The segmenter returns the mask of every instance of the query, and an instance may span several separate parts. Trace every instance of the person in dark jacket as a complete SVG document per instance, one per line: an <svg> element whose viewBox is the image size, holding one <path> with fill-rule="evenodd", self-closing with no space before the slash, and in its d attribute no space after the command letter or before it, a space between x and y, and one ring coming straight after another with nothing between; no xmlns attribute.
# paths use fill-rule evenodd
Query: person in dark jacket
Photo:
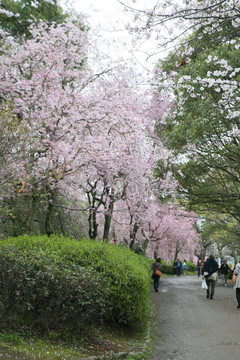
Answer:
<svg viewBox="0 0 240 360"><path fill-rule="evenodd" d="M215 291L215 284L217 280L218 276L218 264L215 260L213 255L210 255L209 257L204 264L201 271L202 274L206 280L206 281L208 287L207 292L207 298L213 299L213 298Z"/></svg>
<svg viewBox="0 0 240 360"><path fill-rule="evenodd" d="M228 266L226 261L224 261L220 268L220 271L222 279L222 284L223 286L227 286L227 279L228 273L230 270L229 266Z"/></svg>
<svg viewBox="0 0 240 360"><path fill-rule="evenodd" d="M177 276L180 276L181 275L182 265L182 261L181 263L180 259L177 259Z"/></svg>
<svg viewBox="0 0 240 360"><path fill-rule="evenodd" d="M161 273L162 269L161 258L159 258L161 257L157 258L155 262L154 262L152 267L153 273L152 277L154 281L154 284L153 284L155 292L158 292L160 276L155 273L156 270L160 271Z"/></svg>

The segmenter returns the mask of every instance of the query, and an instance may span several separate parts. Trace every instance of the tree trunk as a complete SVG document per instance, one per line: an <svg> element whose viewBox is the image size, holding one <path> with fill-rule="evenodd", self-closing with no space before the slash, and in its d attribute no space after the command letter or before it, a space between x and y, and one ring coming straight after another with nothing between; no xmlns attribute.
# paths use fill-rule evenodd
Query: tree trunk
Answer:
<svg viewBox="0 0 240 360"><path fill-rule="evenodd" d="M177 241L176 246L174 258L174 261L176 261L178 257L178 255L180 251L179 245Z"/></svg>
<svg viewBox="0 0 240 360"><path fill-rule="evenodd" d="M111 223L114 206L114 191L112 188L109 198L110 196L110 202L107 209L107 213L105 213L105 220L104 227L103 240L108 241L109 239L109 235Z"/></svg>
<svg viewBox="0 0 240 360"><path fill-rule="evenodd" d="M142 246L143 250L143 255L146 255L146 250L148 246L149 243L149 239L145 238L144 242L143 243L143 248Z"/></svg>
<svg viewBox="0 0 240 360"><path fill-rule="evenodd" d="M65 234L65 233L62 220L61 214L58 210L58 216L61 232L64 236Z"/></svg>
<svg viewBox="0 0 240 360"><path fill-rule="evenodd" d="M94 209L90 211L89 218L89 234L90 238L95 240L97 238L98 230L97 231L98 227L98 226L96 218L96 210Z"/></svg>
<svg viewBox="0 0 240 360"><path fill-rule="evenodd" d="M24 234L31 232L32 228L31 224L36 206L37 198L34 196L23 195L23 215L22 220L21 233Z"/></svg>
<svg viewBox="0 0 240 360"><path fill-rule="evenodd" d="M139 228L139 226L136 222L133 227L132 231L130 231L130 243L129 248L132 249L134 248L135 241L136 239L136 235Z"/></svg>
<svg viewBox="0 0 240 360"><path fill-rule="evenodd" d="M52 221L52 217L54 210L53 202L56 200L58 190L56 189L52 190L48 190L50 194L48 197L48 204L46 212L45 223L45 234L46 232L47 236L51 236L53 233L53 229L52 231L53 226Z"/></svg>

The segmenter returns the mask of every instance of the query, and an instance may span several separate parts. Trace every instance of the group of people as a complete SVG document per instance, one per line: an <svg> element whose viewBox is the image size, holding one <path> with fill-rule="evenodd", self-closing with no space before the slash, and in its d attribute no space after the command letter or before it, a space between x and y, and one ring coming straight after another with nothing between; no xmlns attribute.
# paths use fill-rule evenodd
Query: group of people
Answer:
<svg viewBox="0 0 240 360"><path fill-rule="evenodd" d="M207 286L207 293L206 297L212 300L214 296L215 290L215 285L219 275L219 271L222 278L222 282L223 286L227 286L227 280L228 272L231 271L225 260L219 269L218 263L215 260L213 255L210 255L206 261L202 262L198 261L197 266L198 276L202 275L206 282ZM161 258L157 258L153 265L152 270L153 268L153 273L152 277L154 281L154 288L155 292L158 292L159 286L159 282L162 270ZM236 294L237 302L238 303L237 308L240 308L240 275L238 276L240 273L240 261L239 261L233 271L237 278L235 286L236 290ZM181 274L182 269L185 276L186 275L187 265L186 260L182 263L179 259L173 263L173 272L178 276L182 275Z"/></svg>
<svg viewBox="0 0 240 360"><path fill-rule="evenodd" d="M229 271L231 271L231 270L227 264L226 260L224 260L220 268L218 266L218 272L219 278L221 275L222 280L222 284L223 286L227 286L227 279ZM198 277L200 277L201 270L204 265L204 262L199 260L198 259L197 265Z"/></svg>
<svg viewBox="0 0 240 360"><path fill-rule="evenodd" d="M207 287L207 293L206 297L212 300L215 292L215 285L219 275L221 275L222 279L222 284L223 286L227 286L227 280L228 272L231 271L225 260L219 269L218 263L215 260L213 255L210 255L208 259L206 261L201 268L201 273L206 281ZM240 273L240 260L239 262L233 270L234 273L237 277L235 286L237 303L238 303L237 308L240 308L240 276L237 275Z"/></svg>
<svg viewBox="0 0 240 360"><path fill-rule="evenodd" d="M187 265L187 263L185 259L182 264L182 262L181 262L179 258L178 257L177 261L174 261L173 266L173 274L179 276L181 275L183 269L183 274L186 275Z"/></svg>

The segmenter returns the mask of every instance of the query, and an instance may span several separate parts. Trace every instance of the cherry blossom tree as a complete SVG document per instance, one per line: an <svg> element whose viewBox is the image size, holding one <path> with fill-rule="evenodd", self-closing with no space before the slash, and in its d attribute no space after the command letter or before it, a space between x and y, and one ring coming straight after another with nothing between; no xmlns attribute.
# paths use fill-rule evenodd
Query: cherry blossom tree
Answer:
<svg viewBox="0 0 240 360"><path fill-rule="evenodd" d="M184 1L159 1L147 4L148 8L140 8L136 1L123 1L126 9L135 16L135 23L128 26L131 31L137 36L154 38L157 45L155 52L169 51L167 57L158 63L158 92L171 91L175 108L171 113L166 116L166 123L161 117L157 125L159 134L164 141L165 145L172 149L178 158L174 172L180 184L179 189L182 202L189 200L189 205L199 212L204 211L227 214L239 223L239 160L239 63L237 54L239 47L239 1L228 1L224 0L214 1L203 0L199 1L192 0Z"/></svg>
<svg viewBox="0 0 240 360"><path fill-rule="evenodd" d="M197 228L197 221L198 217L194 213L190 213L170 203L163 204L156 200L151 199L145 204L145 208L139 206L134 213L134 222L132 213L126 211L126 203L118 202L115 207L116 213L113 214L113 223L111 235L112 235L111 242L116 243L124 243L131 247L138 253L145 254L151 258L160 256L167 260L173 259L179 256L191 260L195 258L195 251L200 245L201 240Z"/></svg>
<svg viewBox="0 0 240 360"><path fill-rule="evenodd" d="M70 18L62 24L48 26L43 22L29 28L31 35L26 41L20 44L6 33L1 30L2 42L0 95L3 104L10 110L4 113L5 122L16 120L14 135L17 140L15 144L8 144L8 151L3 157L8 165L0 175L2 183L1 200L19 199L23 202L22 221L22 231L27 232L39 205L45 213L43 231L50 235L53 231L51 219L60 208L67 212L80 210L88 213L89 237L122 242L136 250L140 248L146 250L150 243L167 232L174 244L174 235L170 236L170 231L158 225L159 213L152 204L159 202L159 194L165 198L169 192L173 194L176 184L167 168L165 177L156 178L154 171L160 160L166 168L168 156L154 130L154 121L156 117L164 114L166 109L165 99L162 99L163 110L157 112L152 106L151 93L140 91L136 84L132 69L126 68L125 64L108 67L105 61L99 70L94 72L90 66L94 61L93 53L89 56L93 46L89 41L84 23L80 17L73 22ZM167 223L163 206L160 223ZM76 203L82 206L78 209L73 209L70 198ZM163 243L164 254L168 254L167 243Z"/></svg>
<svg viewBox="0 0 240 360"><path fill-rule="evenodd" d="M49 27L43 23L31 30L33 38L20 45L2 31L3 41L1 63L1 95L2 101L11 103L20 124L24 124L28 132L28 138L19 142L21 149L17 161L12 162L8 167L9 179L9 185L13 192L28 194L40 194L43 188L50 184L49 197L54 196L55 185L68 170L75 158L78 151L76 143L76 131L73 124L64 134L69 117L68 112L75 99L76 91L81 74L81 69L86 58L86 33L80 28L80 24L76 25L69 21L62 25ZM69 148L67 137L73 141L73 147ZM16 147L12 152L17 152ZM9 156L14 155L10 152Z"/></svg>
<svg viewBox="0 0 240 360"><path fill-rule="evenodd" d="M46 223L50 223L48 217L51 213L59 188L64 187L64 178L81 172L80 176L85 176L85 183L80 187L92 198L96 180L103 193L100 203L109 210L111 206L109 202L109 198L119 198L124 191L127 174L125 170L135 161L136 151L143 152L140 148L144 141L144 98L140 99L136 92L132 91L128 74L121 71L120 67L112 74L112 78L104 77L104 71L100 74L93 74L86 64L86 34L82 29L81 23L76 25L69 21L61 25L48 27L43 23L31 29L31 39L20 45L3 33L5 37L3 48L1 80L2 78L1 94L2 100L11 102L20 121L27 127L28 137L20 142L23 148L16 162L11 162L8 171L12 180L8 183L12 194L16 192L27 196L32 200L32 196L42 196L44 188L47 209ZM9 194L8 187L5 194ZM50 231L47 224L46 231ZM112 183L116 184L113 190ZM14 154L10 153L9 158Z"/></svg>
<svg viewBox="0 0 240 360"><path fill-rule="evenodd" d="M153 182L153 172L156 165L156 159L163 154L155 154L152 141L148 135L148 129L152 120L146 116L147 110L145 97L134 92L129 84L129 78L128 75L117 92L115 88L114 93L104 100L104 107L102 107L103 101L99 101L101 107L98 113L104 120L104 126L97 123L91 124L91 137L95 149L91 148L92 163L82 169L79 182L76 182L76 186L81 185L79 190L87 195L89 211L90 237L96 238L97 235L104 239L108 239L112 217L117 221L116 212L126 212L132 214L127 226L133 223L139 208L144 201L146 203L152 192L151 185ZM108 81L102 89L111 88L108 75ZM120 210L118 203L126 204ZM100 224L101 230L96 230ZM120 68L118 68L118 77L120 73ZM93 96L97 100L97 93ZM134 244L134 237L130 236L132 240ZM101 216L105 218L100 221ZM103 86L103 78L101 82ZM114 209L116 203L117 208Z"/></svg>
<svg viewBox="0 0 240 360"><path fill-rule="evenodd" d="M235 37L239 36L239 24L240 20L239 9L239 0L217 0L213 1L209 0L192 0L172 1L170 2L165 0L153 1L145 6L139 3L135 0L127 0L125 1L119 1L124 7L126 11L133 15L134 23L130 22L127 27L134 33L147 38L151 37L155 39L157 44L155 51L160 53L164 49L177 51L185 47L186 53L198 50L200 52L206 48L207 44L216 47L223 42L229 41ZM194 32L194 37L188 37ZM206 41L203 47L203 37ZM180 60L186 61L186 56Z"/></svg>
<svg viewBox="0 0 240 360"><path fill-rule="evenodd" d="M149 246L146 253L151 253L157 255L159 254L166 259L175 259L179 256L190 260L194 259L194 250L198 245L200 241L200 237L197 230L197 218L196 214L188 212L171 203L159 206L156 209L156 215L145 230L143 234L149 238Z"/></svg>

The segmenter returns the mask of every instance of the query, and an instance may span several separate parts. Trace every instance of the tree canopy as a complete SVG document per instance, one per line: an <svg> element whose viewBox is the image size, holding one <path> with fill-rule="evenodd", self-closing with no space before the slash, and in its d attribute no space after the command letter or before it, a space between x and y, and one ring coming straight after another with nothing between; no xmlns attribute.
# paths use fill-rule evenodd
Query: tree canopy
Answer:
<svg viewBox="0 0 240 360"><path fill-rule="evenodd" d="M128 26L139 36L154 37L158 42L158 51L171 50L166 57L157 64L155 75L156 94L154 99L155 109L165 95L165 112L160 112L156 122L156 128L159 136L164 143L177 158L173 166L169 164L179 184L179 201L188 208L193 209L204 216L215 214L216 220L223 228L225 221L234 224L236 233L239 233L240 182L239 119L239 74L240 70L239 57L240 36L239 29L240 18L239 9L239 1L229 1L189 0L167 2L163 0L156 2L152 8L138 8L139 4L134 1L123 1L126 10L134 14L135 24ZM160 167L158 173L162 176L165 170ZM229 232L231 226L224 229ZM219 214L225 216L223 220Z"/></svg>
<svg viewBox="0 0 240 360"><path fill-rule="evenodd" d="M54 22L59 23L63 22L67 17L68 15L59 4L59 0L2 0L0 6L0 27L8 32L16 38L20 38L24 35L29 37L30 35L29 27L38 20L42 20L48 23L49 25Z"/></svg>

